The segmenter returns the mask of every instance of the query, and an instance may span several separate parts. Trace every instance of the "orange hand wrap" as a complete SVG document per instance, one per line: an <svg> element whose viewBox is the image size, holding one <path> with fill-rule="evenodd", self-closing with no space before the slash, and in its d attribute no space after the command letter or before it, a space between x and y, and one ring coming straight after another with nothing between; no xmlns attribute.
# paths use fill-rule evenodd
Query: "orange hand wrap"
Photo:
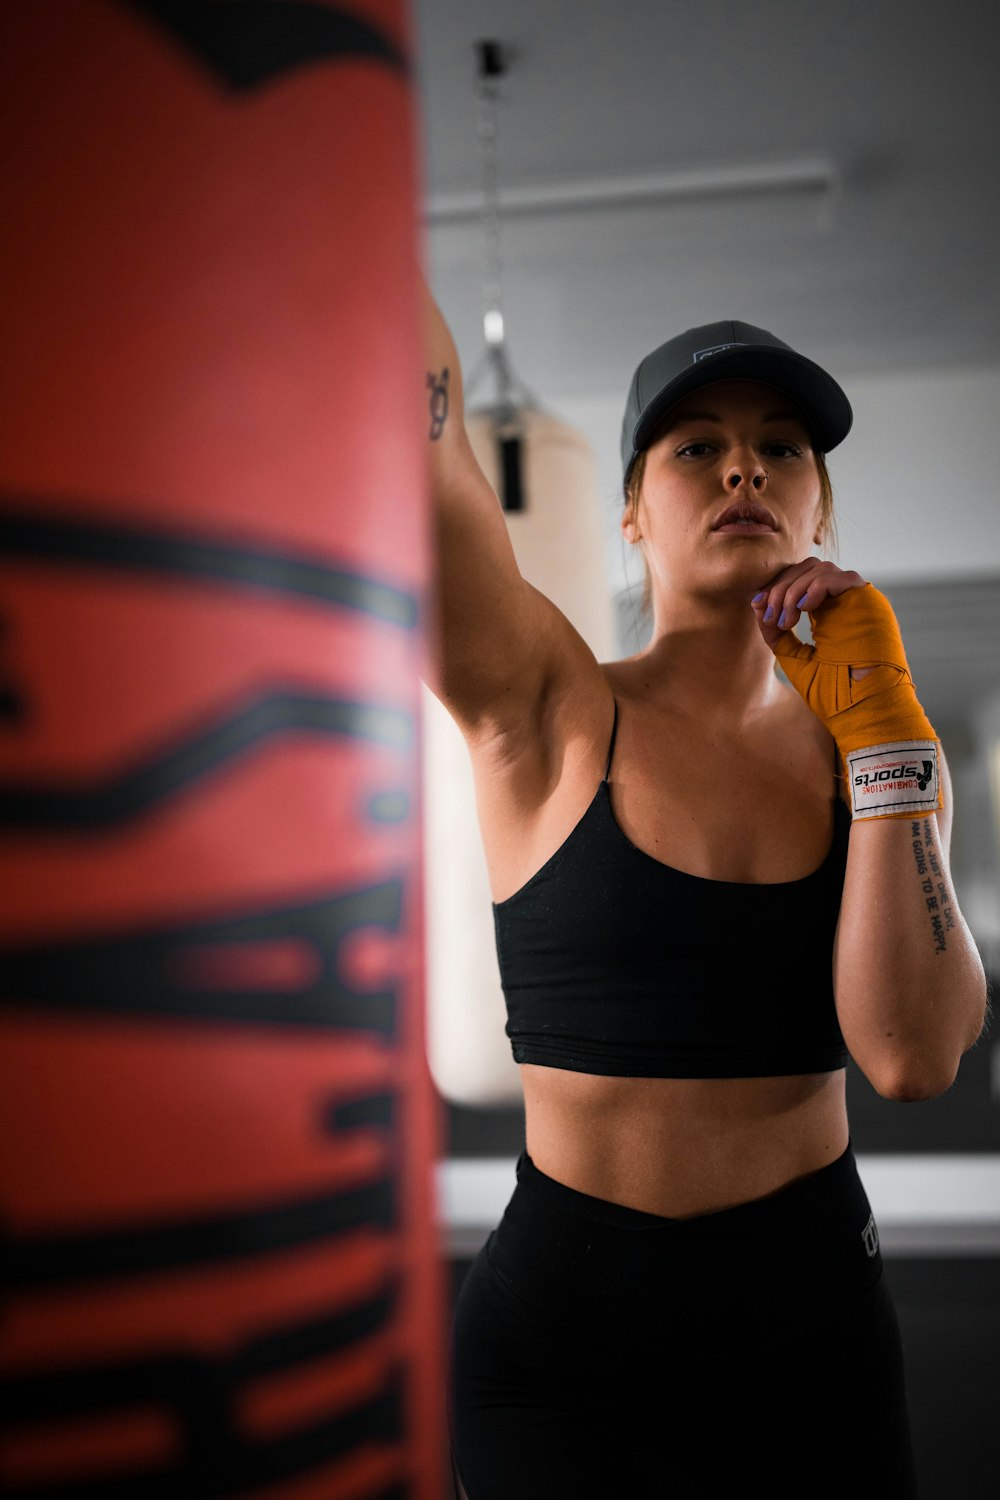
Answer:
<svg viewBox="0 0 1000 1500"><path fill-rule="evenodd" d="M844 762L855 818L908 817L929 813L944 806L939 773L940 743L915 694L899 629L890 602L870 582L829 598L810 617L815 646L806 645L790 630L773 647L789 680L833 735ZM851 667L874 667L864 678L851 679Z"/></svg>

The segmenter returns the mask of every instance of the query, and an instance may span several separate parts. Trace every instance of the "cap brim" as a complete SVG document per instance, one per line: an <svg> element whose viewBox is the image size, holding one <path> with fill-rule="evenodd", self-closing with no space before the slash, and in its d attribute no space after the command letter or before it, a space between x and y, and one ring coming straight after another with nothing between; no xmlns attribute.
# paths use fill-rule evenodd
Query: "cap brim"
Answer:
<svg viewBox="0 0 1000 1500"><path fill-rule="evenodd" d="M747 345L722 351L691 367L675 378L649 403L636 425L632 440L633 456L649 446L670 409L688 394L705 386L729 379L749 379L768 384L787 393L802 413L815 446L819 452L828 452L847 436L853 421L852 409L842 389L820 366L796 353L761 345Z"/></svg>

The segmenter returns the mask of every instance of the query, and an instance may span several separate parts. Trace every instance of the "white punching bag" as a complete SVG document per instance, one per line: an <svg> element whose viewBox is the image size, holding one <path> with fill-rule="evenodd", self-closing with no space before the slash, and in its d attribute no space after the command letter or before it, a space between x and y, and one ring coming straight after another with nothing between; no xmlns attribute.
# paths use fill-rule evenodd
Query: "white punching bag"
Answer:
<svg viewBox="0 0 1000 1500"><path fill-rule="evenodd" d="M506 1014L496 954L491 891L479 829L471 762L464 738L447 711L425 686L423 690L424 776L428 1059L435 1082L444 1098L461 1105L499 1106L521 1102L520 1082L505 1030ZM527 409L520 413L523 509L504 512L521 575L557 605L602 661L614 655L614 616L603 556L600 495L595 456L583 435L542 410ZM465 426L478 461L495 491L500 492L500 460L493 419L489 411L468 414Z"/></svg>

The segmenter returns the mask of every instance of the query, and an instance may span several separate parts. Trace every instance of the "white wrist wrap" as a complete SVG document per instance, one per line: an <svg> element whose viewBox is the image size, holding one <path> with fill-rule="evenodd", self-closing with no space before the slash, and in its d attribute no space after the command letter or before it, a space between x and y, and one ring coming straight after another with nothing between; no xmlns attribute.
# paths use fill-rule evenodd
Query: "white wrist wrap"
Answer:
<svg viewBox="0 0 1000 1500"><path fill-rule="evenodd" d="M885 816L886 814L912 812L916 815L937 809L939 798L938 743L934 740L916 740L875 746L848 752L845 761L851 794L854 819Z"/></svg>

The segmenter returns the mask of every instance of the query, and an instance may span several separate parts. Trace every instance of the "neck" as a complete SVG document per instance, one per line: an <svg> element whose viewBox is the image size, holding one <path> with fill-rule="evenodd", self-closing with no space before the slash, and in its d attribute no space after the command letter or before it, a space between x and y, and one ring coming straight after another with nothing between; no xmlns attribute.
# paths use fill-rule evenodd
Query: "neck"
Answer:
<svg viewBox="0 0 1000 1500"><path fill-rule="evenodd" d="M653 632L650 644L632 660L647 672L646 690L651 700L660 700L706 721L745 722L777 703L783 692L775 675L775 656L761 636L748 599L730 600L677 595L656 600Z"/></svg>

